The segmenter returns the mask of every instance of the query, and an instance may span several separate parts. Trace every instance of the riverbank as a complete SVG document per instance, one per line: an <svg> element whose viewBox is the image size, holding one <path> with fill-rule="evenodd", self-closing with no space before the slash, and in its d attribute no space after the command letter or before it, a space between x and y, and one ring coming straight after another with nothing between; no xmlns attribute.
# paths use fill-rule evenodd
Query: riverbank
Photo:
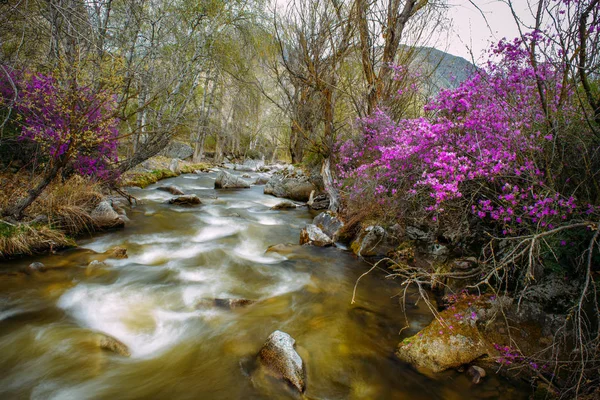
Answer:
<svg viewBox="0 0 600 400"><path fill-rule="evenodd" d="M88 236L96 232L123 228L128 221L126 210L129 205L128 199L108 187L82 177L74 176L65 181L51 183L44 193L28 208L26 217L22 221L0 220L0 260L36 254L51 253L61 249L77 246L75 239ZM118 183L120 187L146 187L163 179L179 176L181 174L207 171L212 166L207 163L194 163L158 156L152 158L141 165L123 174ZM26 195L26 188L31 187L37 178L27 173L7 173L0 176L0 185L2 189L0 196L0 210Z"/></svg>
<svg viewBox="0 0 600 400"><path fill-rule="evenodd" d="M155 156L141 164L128 171L121 176L120 183L120 187L137 187L144 188L163 179L179 176L181 174L201 172L206 172L214 166L208 162L196 163L160 156Z"/></svg>
<svg viewBox="0 0 600 400"><path fill-rule="evenodd" d="M556 336L569 327L570 319L575 312L583 280L569 277L560 271L536 272L536 281L531 280L526 289L500 287L499 279L509 283L510 276L499 276L491 260L483 260L473 254L457 253L457 249L448 242L444 243L424 225L392 226L378 225L372 218L369 225L362 221L353 221L353 225L345 224L341 216L327 211L316 216L300 233L300 243L319 247L336 246L348 250L372 266L365 270L365 275L387 270L387 278L398 282L398 296L406 312L417 303L426 304L432 317L429 324L416 332L403 330L399 336L400 342L395 352L396 357L427 376L438 376L445 371L453 370L465 373L475 385L492 375L500 375L509 379L515 384L527 382L541 398L558 398L577 389L568 384L574 369L564 368L575 349L570 341L558 342ZM594 384L581 388L581 395L594 395ZM353 295L359 296L364 289L359 279ZM407 319L406 327L414 323Z"/></svg>

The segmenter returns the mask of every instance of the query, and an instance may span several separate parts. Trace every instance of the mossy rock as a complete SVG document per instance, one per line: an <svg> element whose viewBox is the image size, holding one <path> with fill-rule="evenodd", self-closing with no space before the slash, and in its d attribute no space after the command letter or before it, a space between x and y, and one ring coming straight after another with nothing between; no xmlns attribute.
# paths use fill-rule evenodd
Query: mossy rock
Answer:
<svg viewBox="0 0 600 400"><path fill-rule="evenodd" d="M485 306L485 301L459 303L442 312L425 328L415 335L404 339L399 345L396 354L400 360L410 363L423 372L440 372L452 368L456 368L473 361L487 354L495 354L494 348L484 337L477 327L477 314L473 310Z"/></svg>
<svg viewBox="0 0 600 400"><path fill-rule="evenodd" d="M129 175L127 173L123 178L121 182L122 186L133 186L137 187L144 188L163 179L174 177L178 176L178 174L168 169L158 169L153 171L133 173Z"/></svg>

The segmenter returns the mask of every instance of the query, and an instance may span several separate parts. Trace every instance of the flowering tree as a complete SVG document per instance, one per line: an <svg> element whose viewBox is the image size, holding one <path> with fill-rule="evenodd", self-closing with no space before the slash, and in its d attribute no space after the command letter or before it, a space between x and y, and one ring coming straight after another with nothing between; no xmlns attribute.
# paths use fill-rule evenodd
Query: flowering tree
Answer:
<svg viewBox="0 0 600 400"><path fill-rule="evenodd" d="M12 73L10 78L18 92L11 94L4 83L0 104L9 105L12 100L17 121L21 126L20 140L33 142L38 145L45 172L41 181L28 195L2 213L20 220L24 211L43 191L61 171L70 170L80 174L104 180L114 177L112 168L117 159L118 120L114 115L115 102L110 94L72 83L66 86L61 85L52 75L24 73Z"/></svg>

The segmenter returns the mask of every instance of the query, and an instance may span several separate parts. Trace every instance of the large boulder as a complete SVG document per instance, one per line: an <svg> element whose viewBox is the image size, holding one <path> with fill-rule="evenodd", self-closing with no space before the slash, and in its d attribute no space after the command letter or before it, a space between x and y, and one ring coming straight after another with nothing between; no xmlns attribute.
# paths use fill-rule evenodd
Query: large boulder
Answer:
<svg viewBox="0 0 600 400"><path fill-rule="evenodd" d="M229 173L225 171L221 171L217 176L215 182L214 187L218 189L241 188L249 188L250 184L246 181L239 177Z"/></svg>
<svg viewBox="0 0 600 400"><path fill-rule="evenodd" d="M234 164L233 169L239 171L255 172L264 166L264 160L259 160L247 159L242 163L244 164Z"/></svg>
<svg viewBox="0 0 600 400"><path fill-rule="evenodd" d="M322 212L313 219L313 224L320 228L323 233L330 237L333 241L337 240L339 230L345 225L337 216L330 212Z"/></svg>
<svg viewBox="0 0 600 400"><path fill-rule="evenodd" d="M311 192L318 190L318 188L310 181L309 177L303 176L295 176L273 175L265 185L264 193L273 195L277 197L288 198L293 200L306 202L310 199Z"/></svg>
<svg viewBox="0 0 600 400"><path fill-rule="evenodd" d="M484 338L477 326L478 317L475 311L463 310L456 306L457 310L449 309L444 311L425 328L417 334L402 341L397 348L396 355L400 360L410 363L424 372L440 372L452 368L456 368L469 363L486 354L492 354L493 350Z"/></svg>
<svg viewBox="0 0 600 400"><path fill-rule="evenodd" d="M288 383L291 387L296 389L302 394L306 388L306 374L303 361L299 354L295 351L295 340L287 333L280 331L275 331L270 335L260 351L258 355L258 361L261 367L269 374Z"/></svg>
<svg viewBox="0 0 600 400"><path fill-rule="evenodd" d="M307 244L316 246L321 247L331 246L333 243L332 239L321 230L320 228L313 224L310 224L301 230L300 237L300 245L304 245Z"/></svg>
<svg viewBox="0 0 600 400"><path fill-rule="evenodd" d="M200 199L197 195L193 194L191 195L186 195L175 197L167 201L168 204L178 205L189 206L202 204Z"/></svg>
<svg viewBox="0 0 600 400"><path fill-rule="evenodd" d="M364 257L381 257L385 256L394 249L396 240L387 230L380 226L370 226L361 232L351 245L352 250L356 255Z"/></svg>
<svg viewBox="0 0 600 400"><path fill-rule="evenodd" d="M266 174L260 174L256 179L254 183L256 185L264 185L269 181L271 176Z"/></svg>
<svg viewBox="0 0 600 400"><path fill-rule="evenodd" d="M192 157L193 153L194 153L193 148L189 145L182 142L176 141L172 141L160 154L169 158L174 158L184 160L188 158Z"/></svg>
<svg viewBox="0 0 600 400"><path fill-rule="evenodd" d="M104 200L99 203L90 215L92 219L95 226L100 229L107 229L121 227L124 225L124 220L113 208L109 201Z"/></svg>

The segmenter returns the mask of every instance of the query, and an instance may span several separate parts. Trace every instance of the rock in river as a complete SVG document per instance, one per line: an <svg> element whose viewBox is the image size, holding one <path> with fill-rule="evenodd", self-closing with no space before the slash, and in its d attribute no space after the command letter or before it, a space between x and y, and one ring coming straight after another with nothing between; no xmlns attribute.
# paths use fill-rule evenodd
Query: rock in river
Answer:
<svg viewBox="0 0 600 400"><path fill-rule="evenodd" d="M305 392L306 384L306 374L303 361L295 349L295 341L289 334L277 330L270 335L260 351L258 355L258 360L261 366L270 374L286 382L301 393Z"/></svg>
<svg viewBox="0 0 600 400"><path fill-rule="evenodd" d="M157 190L165 191L173 195L184 195L184 192L180 189L175 186L171 185L167 185L169 186L162 186L157 188Z"/></svg>
<svg viewBox="0 0 600 400"><path fill-rule="evenodd" d="M201 202L199 198L195 195L182 195L184 196L179 196L168 200L168 204L181 205L189 206L190 205L196 205L201 204Z"/></svg>
<svg viewBox="0 0 600 400"><path fill-rule="evenodd" d="M340 229L344 226L344 223L334 214L330 212L322 212L313 219L313 224L320 228L323 232L333 240L337 240L338 233Z"/></svg>
<svg viewBox="0 0 600 400"><path fill-rule="evenodd" d="M264 185L269 181L270 177L270 175L264 174L260 174L256 179L254 183L256 185Z"/></svg>
<svg viewBox="0 0 600 400"><path fill-rule="evenodd" d="M196 308L218 307L228 309L234 309L248 306L253 304L257 301L247 299L231 298L216 298L214 299L203 299L198 303L196 304Z"/></svg>
<svg viewBox="0 0 600 400"><path fill-rule="evenodd" d="M117 339L113 337L106 334L100 333L98 332L96 335L98 346L102 349L109 351L119 355L129 357L131 354L129 348L123 343Z"/></svg>
<svg viewBox="0 0 600 400"><path fill-rule="evenodd" d="M333 244L331 238L324 233L320 228L312 224L310 224L301 230L300 237L300 245L309 244L321 247L329 246Z"/></svg>
<svg viewBox="0 0 600 400"><path fill-rule="evenodd" d="M124 221L118 213L114 210L112 206L108 201L104 200L99 203L90 215L92 219L95 226L100 229L108 229L112 228L121 227L124 225Z"/></svg>
<svg viewBox="0 0 600 400"><path fill-rule="evenodd" d="M486 308L486 302L482 299L471 305L467 305L467 300L460 302L454 303L453 308L449 308L439 313L435 319L425 328L417 334L403 340L398 347L396 354L401 360L412 364L419 369L436 373L452 368L456 368L472 362L485 354L493 354L493 349L477 326L478 314L473 310Z"/></svg>
<svg viewBox="0 0 600 400"><path fill-rule="evenodd" d="M117 246L116 246L109 249L102 254L105 256L104 259L109 258L120 259L124 259L128 258L127 251L127 249L123 247Z"/></svg>
<svg viewBox="0 0 600 400"><path fill-rule="evenodd" d="M301 201L305 202L309 200L311 192L318 190L318 188L311 182L309 178L305 176L295 177L290 177L279 175L273 175L267 183L264 190L264 193L273 195L277 197L288 198L292 200Z"/></svg>
<svg viewBox="0 0 600 400"><path fill-rule="evenodd" d="M241 178L237 176L231 174L225 171L221 171L217 176L215 182L214 187L218 189L239 188L249 188L250 184Z"/></svg>
<svg viewBox="0 0 600 400"><path fill-rule="evenodd" d="M270 208L273 210L295 209L297 208L297 205L294 203L288 200L285 200L281 202Z"/></svg>
<svg viewBox="0 0 600 400"><path fill-rule="evenodd" d="M33 262L26 267L22 269L22 272L28 275L31 275L32 273L39 272L44 272L48 269L47 268L43 263L39 262Z"/></svg>

